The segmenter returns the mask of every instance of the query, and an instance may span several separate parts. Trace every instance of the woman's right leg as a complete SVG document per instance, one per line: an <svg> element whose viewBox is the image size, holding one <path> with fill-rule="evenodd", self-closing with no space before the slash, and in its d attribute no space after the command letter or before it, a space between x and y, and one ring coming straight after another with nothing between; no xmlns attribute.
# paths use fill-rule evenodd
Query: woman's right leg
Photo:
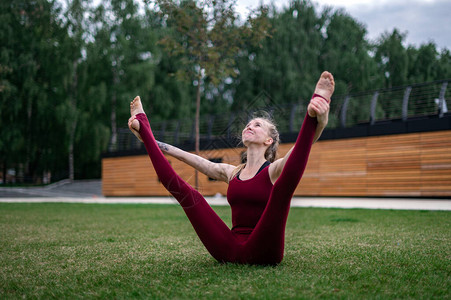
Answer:
<svg viewBox="0 0 451 300"><path fill-rule="evenodd" d="M144 143L156 172L160 180L167 190L175 197L182 207L200 239L212 256L217 260L221 262L229 262L234 261L239 247L239 244L226 224L221 220L199 192L194 189L182 179L173 169L159 148L157 143L153 135L145 113L140 113L135 116L140 125L139 134Z"/></svg>
<svg viewBox="0 0 451 300"><path fill-rule="evenodd" d="M284 254L285 232L286 223L293 194L303 174L306 167L314 136L317 124L317 120L306 115L301 129L294 147L288 160L284 167L280 176L274 184L266 207L260 219L248 240L243 254L247 257L248 262L262 264L277 264L281 262Z"/></svg>

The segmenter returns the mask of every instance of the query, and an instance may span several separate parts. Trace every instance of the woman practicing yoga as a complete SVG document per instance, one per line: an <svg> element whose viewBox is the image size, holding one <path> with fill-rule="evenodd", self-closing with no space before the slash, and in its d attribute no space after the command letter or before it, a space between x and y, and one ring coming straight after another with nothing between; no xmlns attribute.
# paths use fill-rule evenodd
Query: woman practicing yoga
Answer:
<svg viewBox="0 0 451 300"><path fill-rule="evenodd" d="M283 259L285 228L292 196L304 172L312 144L317 140L327 124L330 99L334 90L334 78L329 72L323 72L318 82L313 96L307 108L307 113L295 144L283 158L275 160L279 138L276 128L269 120L258 118L251 120L242 132L242 141L247 149L247 159L245 164L238 167L222 163L216 163L169 145L155 141L147 117L144 112L140 98L136 97L130 104L131 116L128 123L131 131L144 143L156 172L163 185L179 202L203 244L213 257L220 262L227 262L251 264L279 264ZM227 198L232 210L232 230L221 220L199 192L194 189L177 175L163 154L163 152L185 162L208 176L228 183Z"/></svg>

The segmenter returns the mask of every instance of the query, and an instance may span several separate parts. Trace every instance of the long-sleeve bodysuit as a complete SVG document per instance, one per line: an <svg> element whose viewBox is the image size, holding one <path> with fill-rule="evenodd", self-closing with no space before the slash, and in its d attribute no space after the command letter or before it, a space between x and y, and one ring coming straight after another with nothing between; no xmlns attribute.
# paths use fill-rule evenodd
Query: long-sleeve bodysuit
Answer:
<svg viewBox="0 0 451 300"><path fill-rule="evenodd" d="M180 203L201 241L212 256L220 262L228 262L252 264L278 264L283 259L285 228L292 196L304 172L313 141L317 124L317 120L306 115L294 147L278 179L273 185L269 177L268 166L251 179L242 181L235 177L229 184L227 197L232 209L232 218L233 228L231 229L224 223L209 205L201 194L184 181L173 169L161 151L151 131L149 123L145 114L139 114L135 116L140 123L140 134L158 176L164 186Z"/></svg>

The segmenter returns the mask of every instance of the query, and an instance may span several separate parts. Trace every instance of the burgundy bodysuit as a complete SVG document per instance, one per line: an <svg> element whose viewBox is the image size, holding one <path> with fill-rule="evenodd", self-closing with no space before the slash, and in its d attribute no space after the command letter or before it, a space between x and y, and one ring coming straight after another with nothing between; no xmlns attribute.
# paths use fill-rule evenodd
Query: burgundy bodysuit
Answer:
<svg viewBox="0 0 451 300"><path fill-rule="evenodd" d="M163 185L177 200L182 207L200 239L211 255L220 262L227 262L251 264L277 264L281 262L284 254L284 244L285 228L292 197L305 169L315 133L317 120L306 115L301 129L292 152L285 165L280 176L273 185L270 180L267 166L251 179L241 181L237 178L232 179L229 184L227 197L232 209L232 218L233 228L231 229L224 223L209 205L201 194L184 181L173 169L161 151L151 131L149 123L145 114L139 114L135 117L140 123L140 135L144 143L156 172Z"/></svg>
<svg viewBox="0 0 451 300"><path fill-rule="evenodd" d="M239 178L239 174L229 182L227 193L227 199L231 207L232 213L232 233L239 234L241 238L243 238L252 232L259 220L267 204L273 185L270 179L269 172L269 162L265 162L254 177L247 180L242 180Z"/></svg>

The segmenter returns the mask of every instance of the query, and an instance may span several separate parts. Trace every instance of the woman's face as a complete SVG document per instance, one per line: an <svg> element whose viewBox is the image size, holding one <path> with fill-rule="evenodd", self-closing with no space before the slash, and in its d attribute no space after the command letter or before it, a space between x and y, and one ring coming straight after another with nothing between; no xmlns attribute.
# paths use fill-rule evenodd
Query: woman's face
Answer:
<svg viewBox="0 0 451 300"><path fill-rule="evenodd" d="M242 140L244 145L246 146L250 143L264 144L269 146L272 142L272 138L269 137L269 124L265 119L257 118L250 121L246 126L242 132Z"/></svg>

